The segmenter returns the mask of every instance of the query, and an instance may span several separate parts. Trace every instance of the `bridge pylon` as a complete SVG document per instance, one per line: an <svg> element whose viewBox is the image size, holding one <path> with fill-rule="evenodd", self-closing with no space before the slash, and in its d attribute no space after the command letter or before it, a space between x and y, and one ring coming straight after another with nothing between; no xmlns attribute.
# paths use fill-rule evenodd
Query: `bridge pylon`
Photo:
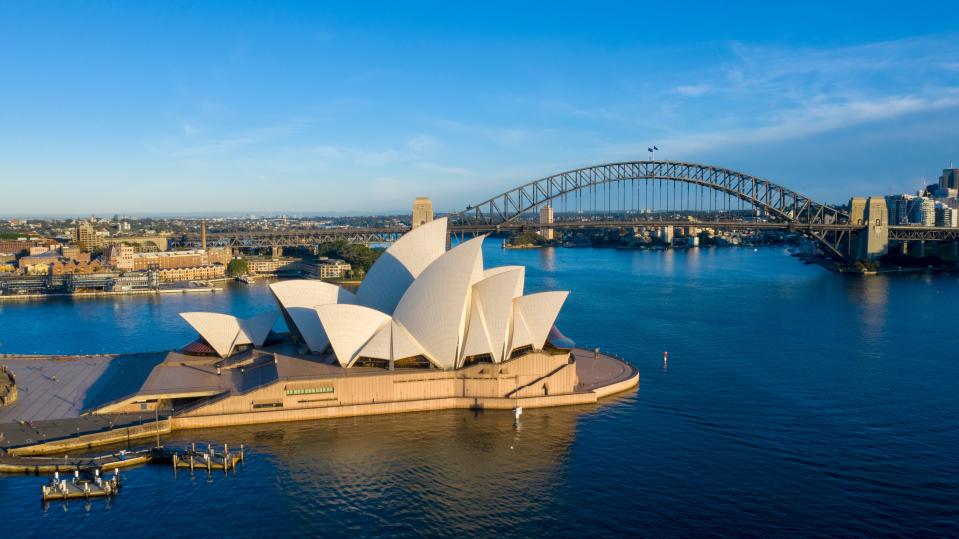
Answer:
<svg viewBox="0 0 959 539"><path fill-rule="evenodd" d="M872 196L868 197L853 197L850 202L850 219L852 224L865 227L853 234L850 243L851 250L850 257L856 260L873 260L888 252L889 238L888 210L884 196Z"/></svg>

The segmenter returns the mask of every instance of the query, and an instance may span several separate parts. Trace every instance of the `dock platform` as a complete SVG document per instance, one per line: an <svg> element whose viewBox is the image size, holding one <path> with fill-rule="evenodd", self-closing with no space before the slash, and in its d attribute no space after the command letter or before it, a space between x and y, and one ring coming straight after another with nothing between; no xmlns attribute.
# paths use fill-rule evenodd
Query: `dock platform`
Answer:
<svg viewBox="0 0 959 539"><path fill-rule="evenodd" d="M58 500L84 499L115 496L119 491L121 486L119 470L115 470L111 479L105 479L99 474L99 469L95 469L93 474L81 476L79 470L75 471L73 477L69 480L60 478L59 472L55 472L48 485L41 485L41 492L43 501Z"/></svg>
<svg viewBox="0 0 959 539"><path fill-rule="evenodd" d="M216 447L207 444L206 450L198 450L195 443L188 448L182 449L165 449L162 455L156 453L155 458L157 462L170 462L175 469L187 468L193 471L197 469L216 470L222 470L227 471L236 468L237 463L242 463L246 454L242 443L238 452L230 450L227 444L223 445L222 451L218 453Z"/></svg>
<svg viewBox="0 0 959 539"><path fill-rule="evenodd" d="M149 463L152 459L152 449L132 451L123 451L95 457L57 457L0 455L0 473L25 474L69 473L77 471L84 472L91 472L95 470L107 471Z"/></svg>

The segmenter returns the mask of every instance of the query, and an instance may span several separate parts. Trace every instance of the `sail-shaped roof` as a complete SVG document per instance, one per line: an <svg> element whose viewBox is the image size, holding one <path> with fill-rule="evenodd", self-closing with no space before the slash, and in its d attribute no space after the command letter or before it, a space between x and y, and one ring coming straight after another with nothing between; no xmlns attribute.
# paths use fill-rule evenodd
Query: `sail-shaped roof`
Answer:
<svg viewBox="0 0 959 539"><path fill-rule="evenodd" d="M411 284L428 266L445 253L447 230L447 218L441 218L422 225L405 234L382 253L367 273L357 293L357 303L392 315L401 298Z"/></svg>
<svg viewBox="0 0 959 539"><path fill-rule="evenodd" d="M250 344L256 346L262 346L274 324L277 316L275 312L263 313L248 319L241 319L227 314L207 312L186 312L179 315L189 323L220 357L229 357L237 346Z"/></svg>
<svg viewBox="0 0 959 539"><path fill-rule="evenodd" d="M530 345L535 349L542 349L560 311L569 293L565 291L548 291L522 296L513 300L513 313L514 319L518 316L522 319L527 333L523 338L518 340L515 338L516 330L514 325L514 341L511 346L513 350L525 345Z"/></svg>
<svg viewBox="0 0 959 539"><path fill-rule="evenodd" d="M482 244L484 237L478 237L458 245L430 264L405 292L394 313L394 318L403 325L423 348L426 356L435 364L445 369L455 368L463 341L472 285L482 278Z"/></svg>
<svg viewBox="0 0 959 539"><path fill-rule="evenodd" d="M462 357L488 352L494 362L503 362L512 319L513 302L516 292L521 293L523 270L519 267L506 267L503 271L495 272L485 271L483 279L473 285L472 296L473 310L471 311L470 326L467 336L467 344L476 342L472 334L474 327L474 312L483 318L481 323L476 323L475 327L485 331L485 340L488 344L488 350L477 352L472 348L468 351L464 350Z"/></svg>
<svg viewBox="0 0 959 539"><path fill-rule="evenodd" d="M522 265L483 269L482 243L485 237L476 237L445 252L447 221L443 218L419 227L401 238L381 255L356 294L330 283L302 280L273 283L271 289L295 338L305 343L311 351L321 352L331 346L341 366L349 367L361 357L391 361L421 356L438 368L451 369L461 367L468 358L488 355L493 362L507 361L515 350L526 347L541 350L569 292L545 292L524 296L525 269ZM213 313L184 313L184 318L193 325L220 355L228 355L239 344L262 345L274 321L265 316L243 321Z"/></svg>
<svg viewBox="0 0 959 539"><path fill-rule="evenodd" d="M388 325L390 320L389 316L377 310L357 305L341 304L329 304L316 307L316 311L326 331L335 355L341 366L346 367L352 364L357 357L359 352L367 343L384 325Z"/></svg>
<svg viewBox="0 0 959 539"><path fill-rule="evenodd" d="M352 304L356 302L355 294L340 286L317 280L298 279L281 281L270 284L271 291L279 304L286 323L294 337L306 344L307 348L313 352L321 352L329 344L329 340L315 310L318 305L343 303Z"/></svg>

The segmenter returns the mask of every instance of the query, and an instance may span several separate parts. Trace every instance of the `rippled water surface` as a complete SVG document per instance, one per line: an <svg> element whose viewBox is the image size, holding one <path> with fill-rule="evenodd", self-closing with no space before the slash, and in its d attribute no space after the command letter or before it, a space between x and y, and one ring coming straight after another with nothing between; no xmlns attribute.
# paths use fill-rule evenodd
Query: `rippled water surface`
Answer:
<svg viewBox="0 0 959 539"><path fill-rule="evenodd" d="M573 291L557 325L581 345L602 347L626 358L641 370L641 388L593 406L527 410L517 425L509 412L450 411L180 433L173 440L246 443L252 451L238 473L189 474L154 465L129 471L123 492L111 502L39 504L39 477L0 477L0 523L14 535L82 536L122 531L145 537L324 535L624 535L682 536L708 534L765 537L791 535L958 535L959 531L959 359L956 336L959 278L953 275L857 278L831 274L787 257L781 250L707 249L682 253L579 249L504 251L491 242L486 249L487 265L526 264L528 290L568 289ZM193 336L177 312L208 309L247 315L273 307L267 288L236 286L217 294L0 304L0 352L82 353L157 350L181 345Z"/></svg>

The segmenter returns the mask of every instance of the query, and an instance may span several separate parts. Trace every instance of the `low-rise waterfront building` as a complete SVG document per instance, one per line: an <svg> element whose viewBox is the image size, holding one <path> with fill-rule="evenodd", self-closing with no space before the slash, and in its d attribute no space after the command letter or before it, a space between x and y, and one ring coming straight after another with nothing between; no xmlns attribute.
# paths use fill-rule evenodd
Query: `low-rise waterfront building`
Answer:
<svg viewBox="0 0 959 539"><path fill-rule="evenodd" d="M112 244L104 248L102 258L104 266L116 268L118 270L125 271L134 269L134 258L135 250L133 246L124 244Z"/></svg>
<svg viewBox="0 0 959 539"><path fill-rule="evenodd" d="M145 272L126 272L116 277L115 290L143 290L155 288L159 287L159 276L157 271L147 271Z"/></svg>
<svg viewBox="0 0 959 539"><path fill-rule="evenodd" d="M49 275L82 274L96 273L101 271L102 265L99 261L90 259L90 254L75 252L72 257L63 256L60 250L50 250L35 256L22 256L17 263L21 273L27 275Z"/></svg>
<svg viewBox="0 0 959 539"><path fill-rule="evenodd" d="M187 267L164 268L153 270L157 276L159 282L199 281L212 279L216 279L225 277L225 266L217 263L212 265L207 265Z"/></svg>
<svg viewBox="0 0 959 539"><path fill-rule="evenodd" d="M13 254L19 256L23 254L29 254L30 247L45 246L58 245L55 240L36 238L30 239L24 238L13 240L0 240L0 252Z"/></svg>
<svg viewBox="0 0 959 539"><path fill-rule="evenodd" d="M305 277L323 280L344 278L352 269L351 265L342 260L321 257L316 261L300 261L295 265L295 269L299 270Z"/></svg>
<svg viewBox="0 0 959 539"><path fill-rule="evenodd" d="M136 252L147 252L166 251L169 246L169 234L152 234L142 235L121 235L105 237L102 240L103 245L110 245L123 244L133 246Z"/></svg>
<svg viewBox="0 0 959 539"><path fill-rule="evenodd" d="M232 254L228 250L222 249L208 250L193 249L189 250L176 251L132 253L132 270L188 268L218 264L227 265L232 258Z"/></svg>
<svg viewBox="0 0 959 539"><path fill-rule="evenodd" d="M285 271L299 271L298 266L301 262L297 259L293 258L246 258L249 272L255 274L274 274Z"/></svg>
<svg viewBox="0 0 959 539"><path fill-rule="evenodd" d="M97 260L88 261L60 258L50 264L49 269L49 275L69 275L76 274L81 275L98 274L102 272L103 268L101 263Z"/></svg>

